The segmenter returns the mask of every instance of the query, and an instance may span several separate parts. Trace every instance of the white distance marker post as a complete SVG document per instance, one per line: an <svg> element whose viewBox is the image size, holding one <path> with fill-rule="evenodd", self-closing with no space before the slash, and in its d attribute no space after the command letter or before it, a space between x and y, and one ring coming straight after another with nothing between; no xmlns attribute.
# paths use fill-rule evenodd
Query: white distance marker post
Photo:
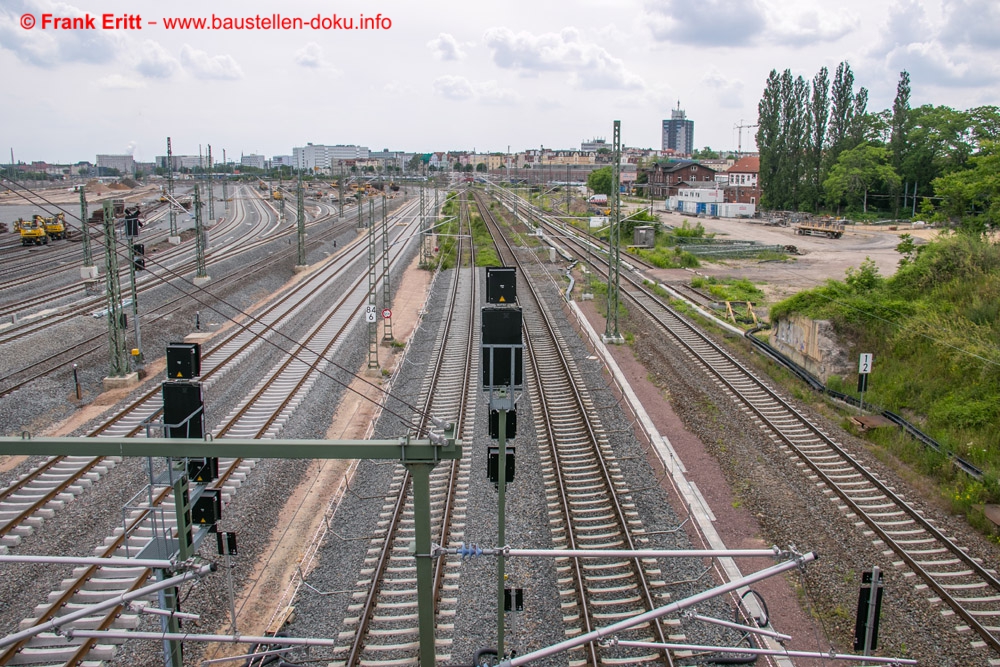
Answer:
<svg viewBox="0 0 1000 667"><path fill-rule="evenodd" d="M375 323L377 320L377 314L378 312L376 306L372 305L367 305L365 311L365 321L369 323Z"/></svg>
<svg viewBox="0 0 1000 667"><path fill-rule="evenodd" d="M859 358L859 368L858 389L860 396L859 414L863 414L863 399L868 383L868 376L872 370L873 362L873 354L869 353L862 353Z"/></svg>

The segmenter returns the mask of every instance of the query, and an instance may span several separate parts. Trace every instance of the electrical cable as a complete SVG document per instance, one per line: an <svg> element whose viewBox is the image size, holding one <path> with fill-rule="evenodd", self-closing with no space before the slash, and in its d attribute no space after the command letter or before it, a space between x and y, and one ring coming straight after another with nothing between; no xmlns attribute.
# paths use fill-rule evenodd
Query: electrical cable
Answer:
<svg viewBox="0 0 1000 667"><path fill-rule="evenodd" d="M239 317L246 318L252 324L258 324L264 327L264 331L255 335L285 354L305 363L296 352L285 350L276 341L263 337L263 333L268 331L298 347L297 341L251 314L243 311L238 307L213 294L202 286L191 285L195 291L206 294L217 302L230 308L237 314L233 316L227 315L210 303L201 299L192 292L185 291L172 282L164 279L163 272L187 286L187 282L183 275L155 261L146 260L162 271L150 275L162 280L163 284L174 288L209 310L228 320L245 331L252 333L249 325L234 318ZM420 409L393 395L388 391L340 365L334 359L327 359L327 363L379 392L387 400L392 398L415 413L408 418L383 405L383 410L400 419L406 426L416 429L420 426L413 422L414 417L431 418ZM344 388L355 393L365 400L378 404L374 399L351 387L350 383L340 380L324 370L315 369L317 373L333 381ZM51 206L58 206L1 174L0 179L13 183L44 201ZM131 256L118 249L124 244L116 240L116 254L131 262ZM21 193L12 189L10 190L30 203L37 205ZM307 348L303 348L319 357L320 355ZM71 216L78 220L79 216Z"/></svg>

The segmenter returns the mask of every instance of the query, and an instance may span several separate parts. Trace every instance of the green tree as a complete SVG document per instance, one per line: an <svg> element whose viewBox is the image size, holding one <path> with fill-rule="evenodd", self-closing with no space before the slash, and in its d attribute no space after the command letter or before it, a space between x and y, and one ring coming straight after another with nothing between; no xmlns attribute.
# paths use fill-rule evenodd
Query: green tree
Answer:
<svg viewBox="0 0 1000 667"><path fill-rule="evenodd" d="M780 153L778 142L780 131L780 113L781 83L777 70L772 69L768 76L764 92L758 104L758 128L756 134L756 141L760 154L759 179L762 193L761 198L761 208L775 208L775 200L772 190L776 185Z"/></svg>
<svg viewBox="0 0 1000 667"><path fill-rule="evenodd" d="M810 110L812 134L810 144L807 168L809 175L811 187L810 197L812 201L812 209L818 210L822 192L822 158L829 116L829 83L828 70L823 66L813 79L812 84L812 94Z"/></svg>
<svg viewBox="0 0 1000 667"><path fill-rule="evenodd" d="M477 164L475 168L477 172L486 172L487 170L487 164L481 162Z"/></svg>
<svg viewBox="0 0 1000 667"><path fill-rule="evenodd" d="M954 220L958 220L960 229L976 234L1000 227L1000 144L991 141L987 141L982 144L981 150L969 159L970 168L962 171L956 171L938 178L933 183L934 189L943 199L941 209Z"/></svg>
<svg viewBox="0 0 1000 667"><path fill-rule="evenodd" d="M853 124L853 113L855 108L853 87L854 83L854 77L849 65L846 61L842 61L836 69L831 91L831 107L828 132L829 147L828 156L831 164L835 163L841 152L849 147L850 130Z"/></svg>
<svg viewBox="0 0 1000 667"><path fill-rule="evenodd" d="M698 160L699 159L718 159L720 154L716 151L712 150L709 146L705 146L702 150L695 149L692 155L692 159Z"/></svg>
<svg viewBox="0 0 1000 667"><path fill-rule="evenodd" d="M843 151L824 182L824 190L830 206L836 206L839 212L841 204L846 200L849 205L859 200L862 205L862 211L867 212L868 193L873 190L880 190L884 192L897 192L902 181L889 162L889 151L885 147L863 144L855 148Z"/></svg>
<svg viewBox="0 0 1000 667"><path fill-rule="evenodd" d="M901 171L907 147L907 137L910 129L911 119L909 99L910 95L910 78L908 72L904 70L900 74L900 79L897 85L897 93L893 104L890 146L892 157L892 165L897 171Z"/></svg>
<svg viewBox="0 0 1000 667"><path fill-rule="evenodd" d="M587 178L587 185L594 193L599 194L612 195L612 168L609 166L592 171Z"/></svg>

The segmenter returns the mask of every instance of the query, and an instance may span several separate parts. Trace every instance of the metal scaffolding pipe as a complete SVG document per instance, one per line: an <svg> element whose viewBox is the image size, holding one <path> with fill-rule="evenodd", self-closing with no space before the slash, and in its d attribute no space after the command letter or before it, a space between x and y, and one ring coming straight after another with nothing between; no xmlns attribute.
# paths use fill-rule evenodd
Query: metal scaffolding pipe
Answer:
<svg viewBox="0 0 1000 667"><path fill-rule="evenodd" d="M190 641L212 643L229 643L270 644L296 646L337 646L337 641L333 639L305 638L294 638L270 636L216 635L208 635L184 633L172 633L133 631L101 631L77 629L66 629L67 638L124 639L133 639L183 641Z"/></svg>
<svg viewBox="0 0 1000 667"><path fill-rule="evenodd" d="M0 556L0 563L7 562L16 562L42 564L92 565L114 567L140 567L152 569L164 569L171 570L177 568L178 564L169 560L115 558L54 556L20 555L6 554Z"/></svg>
<svg viewBox="0 0 1000 667"><path fill-rule="evenodd" d="M612 645L631 647L691 651L721 652L754 655L769 655L793 657L866 662L896 665L918 665L918 660L892 657L879 657L845 654L803 651L763 649L739 647L725 647L702 645L674 644L662 644L650 642L630 641L612 641Z"/></svg>
<svg viewBox="0 0 1000 667"><path fill-rule="evenodd" d="M137 605L136 607L139 612L162 616L169 616L177 618L197 621L200 620L200 615L164 609L158 607L142 605Z"/></svg>
<svg viewBox="0 0 1000 667"><path fill-rule="evenodd" d="M810 552L785 562L780 563L755 573L724 584L695 595L619 622L541 649L499 663L499 667L513 667L530 664L532 661L551 656L587 643L609 637L622 630L655 620L661 617L695 605L718 596L799 567L816 559L814 552Z"/></svg>
<svg viewBox="0 0 1000 667"><path fill-rule="evenodd" d="M48 630L66 625L75 621L92 615L96 612L110 608L170 587L176 586L189 580L203 575L213 570L214 566L206 565L196 570L172 577L163 580L94 605L90 605L77 611L54 619L0 639L0 648L7 646L32 637Z"/></svg>
<svg viewBox="0 0 1000 667"><path fill-rule="evenodd" d="M789 552L782 552L776 548L770 549L724 550L626 550L604 549L512 549L504 547L500 548L485 548L481 550L483 555L497 555L502 554L508 557L541 557L562 558L566 557L583 558L677 558L726 557L763 557L770 558L791 557ZM462 554L459 549L450 548L446 551L450 554Z"/></svg>

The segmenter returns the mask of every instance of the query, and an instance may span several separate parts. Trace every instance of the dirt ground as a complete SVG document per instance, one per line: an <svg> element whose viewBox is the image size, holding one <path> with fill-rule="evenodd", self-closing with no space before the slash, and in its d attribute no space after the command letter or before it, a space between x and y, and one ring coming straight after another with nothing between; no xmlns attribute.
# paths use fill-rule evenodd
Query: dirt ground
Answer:
<svg viewBox="0 0 1000 667"><path fill-rule="evenodd" d="M759 284L770 302L778 301L800 291L821 285L828 279L843 279L848 267L857 267L867 258L872 258L883 277L895 274L901 256L895 249L901 234L908 233L920 241L933 239L938 233L937 229L912 229L907 225L899 225L896 231L868 226L848 226L841 239L798 235L793 227L767 226L755 220L694 218L656 210L664 224L679 226L685 221L692 225L699 221L708 232L716 234L716 238L750 240L769 245L794 245L801 254L791 256L787 261L767 261L730 259L706 262L692 272L703 276L745 278ZM664 282L676 281L691 276L691 271L663 270L649 272Z"/></svg>
<svg viewBox="0 0 1000 667"><path fill-rule="evenodd" d="M350 462L337 460L315 460L280 512L287 520L277 527L264 551L265 557L257 563L247 588L238 592L236 602L238 631L243 635L264 635L275 618L281 623L280 610L275 609L276 600L289 600L289 594L296 584L300 568L311 544L327 514L327 508L338 499L342 478L348 473ZM362 439L370 436L369 429L377 415L382 375L365 377L367 359L357 373L358 377L340 403L326 434L329 439ZM397 342L405 343L416 329L428 292L432 273L418 268L419 257L415 257L407 268L394 297L392 324L393 337ZM403 348L384 344L378 352L381 369L391 374ZM230 644L218 644L208 647L204 656L205 660L240 654L240 647ZM230 630L228 626L216 628L214 632L225 634ZM308 576L308 566L303 566L302 576Z"/></svg>

